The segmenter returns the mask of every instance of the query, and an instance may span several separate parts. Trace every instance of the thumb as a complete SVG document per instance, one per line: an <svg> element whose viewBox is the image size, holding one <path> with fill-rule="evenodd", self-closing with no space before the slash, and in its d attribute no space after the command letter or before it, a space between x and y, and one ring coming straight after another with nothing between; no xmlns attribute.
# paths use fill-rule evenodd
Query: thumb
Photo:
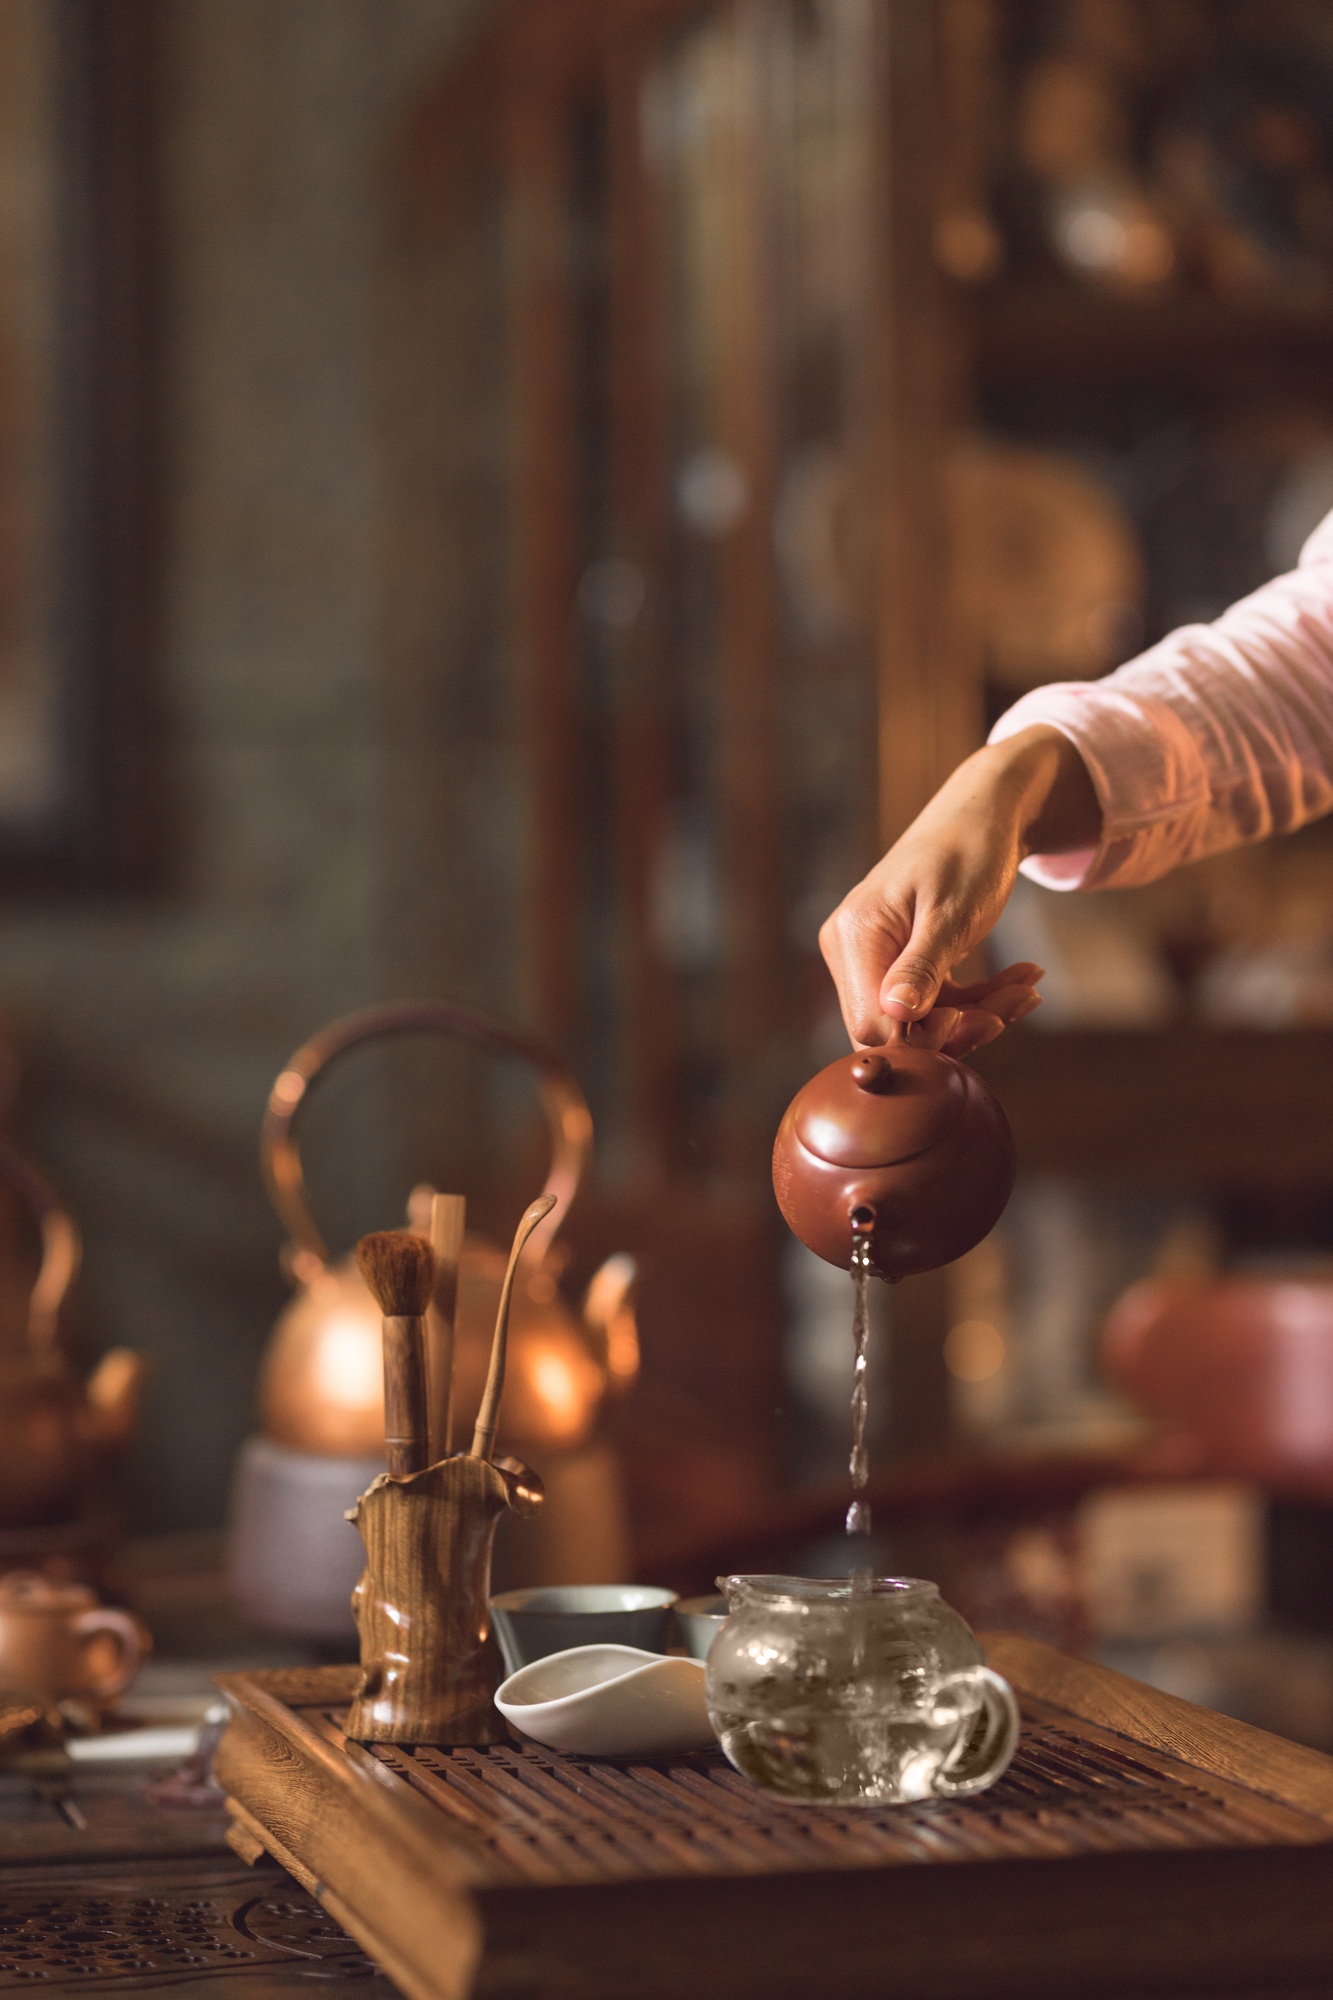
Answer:
<svg viewBox="0 0 1333 2000"><path fill-rule="evenodd" d="M934 913L918 911L912 933L903 950L884 975L879 992L880 1007L887 1016L902 1022L914 1021L931 1010L938 996L940 988L958 952L952 927Z"/></svg>

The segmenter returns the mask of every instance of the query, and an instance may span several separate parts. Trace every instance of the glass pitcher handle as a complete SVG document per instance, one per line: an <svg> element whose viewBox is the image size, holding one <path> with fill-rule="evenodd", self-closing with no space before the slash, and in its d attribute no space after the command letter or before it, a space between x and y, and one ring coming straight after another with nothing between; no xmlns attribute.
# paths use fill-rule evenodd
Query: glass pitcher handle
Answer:
<svg viewBox="0 0 1333 2000"><path fill-rule="evenodd" d="M944 1676L935 1690L936 1709L951 1707L948 1697L950 1690L980 1690L983 1726L978 1737L978 1719L974 1717L938 1770L932 1788L936 1796L955 1797L978 1793L993 1783L1004 1773L1014 1754L1020 1733L1020 1717L1016 1699L1008 1683L990 1668L979 1665Z"/></svg>

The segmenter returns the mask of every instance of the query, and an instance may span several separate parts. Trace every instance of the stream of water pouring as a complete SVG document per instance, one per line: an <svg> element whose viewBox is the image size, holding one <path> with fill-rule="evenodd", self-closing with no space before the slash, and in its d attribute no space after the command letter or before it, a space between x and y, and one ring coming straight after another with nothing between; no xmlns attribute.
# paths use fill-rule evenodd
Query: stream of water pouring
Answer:
<svg viewBox="0 0 1333 2000"><path fill-rule="evenodd" d="M852 1218L853 1243L850 1267L854 1294L853 1323L854 1359L851 1404L851 1448L849 1464L854 1496L846 1514L845 1531L849 1537L868 1538L873 1526L870 1505L862 1496L868 1482L869 1460L866 1439L868 1400L869 1289L873 1219L867 1210L857 1210ZM858 1554L851 1571L853 1589L858 1592L868 1591L873 1580L873 1564L866 1544L866 1554Z"/></svg>

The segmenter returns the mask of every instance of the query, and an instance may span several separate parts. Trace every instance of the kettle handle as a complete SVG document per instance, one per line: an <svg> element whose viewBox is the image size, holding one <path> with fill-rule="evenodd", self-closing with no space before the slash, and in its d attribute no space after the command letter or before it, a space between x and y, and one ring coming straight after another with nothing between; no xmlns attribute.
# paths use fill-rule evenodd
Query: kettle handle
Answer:
<svg viewBox="0 0 1333 2000"><path fill-rule="evenodd" d="M290 1057L272 1086L262 1124L260 1150L263 1177L271 1202L297 1250L327 1263L328 1249L310 1209L294 1128L296 1117L312 1083L332 1062L353 1048L388 1035L429 1031L463 1038L524 1060L537 1071L539 1091L550 1129L553 1153L543 1192L555 1195L555 1208L529 1239L527 1256L539 1262L574 1198L590 1152L593 1126L586 1102L570 1070L553 1050L538 1038L446 1001L402 1001L373 1006L340 1018L319 1031Z"/></svg>
<svg viewBox="0 0 1333 2000"><path fill-rule="evenodd" d="M78 1270L83 1250L79 1229L42 1173L6 1140L0 1138L0 1183L7 1184L23 1199L36 1220L41 1236L41 1261L30 1297L25 1333L27 1346L38 1352L52 1346L56 1340L60 1308Z"/></svg>

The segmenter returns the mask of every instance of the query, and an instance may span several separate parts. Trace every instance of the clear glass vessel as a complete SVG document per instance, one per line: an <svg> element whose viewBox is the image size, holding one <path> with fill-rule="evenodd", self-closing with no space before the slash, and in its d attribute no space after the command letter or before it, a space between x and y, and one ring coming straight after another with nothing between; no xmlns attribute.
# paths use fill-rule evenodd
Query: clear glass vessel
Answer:
<svg viewBox="0 0 1333 2000"><path fill-rule="evenodd" d="M880 1805L980 1792L1000 1776L1012 1757L1020 1733L1017 1704L1008 1683L984 1665L980 1646L963 1619L941 1600L936 1585L911 1579L817 1580L776 1576L719 1577L731 1614L710 1648L705 1686L710 1716L727 1757L743 1775L791 1799L830 1805Z"/></svg>

